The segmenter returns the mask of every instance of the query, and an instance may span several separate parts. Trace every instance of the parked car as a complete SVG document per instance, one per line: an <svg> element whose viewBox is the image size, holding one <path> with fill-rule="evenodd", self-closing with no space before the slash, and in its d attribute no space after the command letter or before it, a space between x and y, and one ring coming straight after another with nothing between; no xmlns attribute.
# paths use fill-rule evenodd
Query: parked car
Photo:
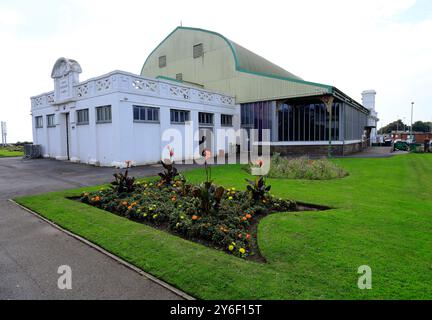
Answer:
<svg viewBox="0 0 432 320"><path fill-rule="evenodd" d="M410 150L410 146L407 142L403 141L397 141L396 143L395 141L394 148L395 152L396 150L401 151L408 151Z"/></svg>

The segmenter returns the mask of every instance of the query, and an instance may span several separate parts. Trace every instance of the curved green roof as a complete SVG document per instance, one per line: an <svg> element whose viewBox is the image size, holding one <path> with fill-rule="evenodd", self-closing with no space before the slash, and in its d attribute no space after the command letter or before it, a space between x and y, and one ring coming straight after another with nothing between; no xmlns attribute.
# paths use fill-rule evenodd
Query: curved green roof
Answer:
<svg viewBox="0 0 432 320"><path fill-rule="evenodd" d="M254 73L271 75L276 76L295 79L302 80L301 78L295 75L271 62L249 50L239 45L232 41L228 40L234 48L234 54L236 59L237 65L237 70L242 71L246 71Z"/></svg>
<svg viewBox="0 0 432 320"><path fill-rule="evenodd" d="M301 83L325 88L331 92L334 88L332 86L324 84L306 81L299 77L276 65L262 57L245 48L226 38L226 37L219 33L205 29L179 26L170 33L148 56L142 68L141 75L148 60L157 49L172 35L178 30L186 30L203 32L212 34L223 39L228 45L232 51L235 62L236 69L237 71L282 80Z"/></svg>

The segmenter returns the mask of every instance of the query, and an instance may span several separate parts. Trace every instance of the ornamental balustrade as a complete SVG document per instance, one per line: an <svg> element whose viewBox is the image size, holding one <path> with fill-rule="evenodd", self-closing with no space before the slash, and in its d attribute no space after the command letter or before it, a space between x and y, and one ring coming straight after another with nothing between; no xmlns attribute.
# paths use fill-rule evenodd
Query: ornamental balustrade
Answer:
<svg viewBox="0 0 432 320"><path fill-rule="evenodd" d="M228 106L236 105L233 97L208 91L202 89L175 84L165 80L150 79L119 71L115 71L107 75L85 81L74 86L74 96L73 100L80 100L107 94L113 92L124 92L134 94L141 94L184 101L187 101L206 104L216 104ZM37 96L31 98L32 105L32 109L35 109L57 104L61 104L65 101L55 101L55 96L53 91Z"/></svg>

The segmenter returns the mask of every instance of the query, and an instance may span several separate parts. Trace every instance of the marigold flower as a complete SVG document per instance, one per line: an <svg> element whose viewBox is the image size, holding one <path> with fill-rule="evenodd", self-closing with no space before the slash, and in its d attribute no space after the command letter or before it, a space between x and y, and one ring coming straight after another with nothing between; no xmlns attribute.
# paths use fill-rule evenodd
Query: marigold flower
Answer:
<svg viewBox="0 0 432 320"><path fill-rule="evenodd" d="M128 210L132 210L134 208L132 206L128 206Z"/></svg>
<svg viewBox="0 0 432 320"><path fill-rule="evenodd" d="M243 218L240 220L245 221L248 219L246 217L241 217Z"/></svg>
<svg viewBox="0 0 432 320"><path fill-rule="evenodd" d="M248 219L251 219L252 217L252 215L251 214L247 214L245 217Z"/></svg>
<svg viewBox="0 0 432 320"><path fill-rule="evenodd" d="M193 221L195 221L199 219L200 218L196 215L193 215L192 218Z"/></svg>
<svg viewBox="0 0 432 320"><path fill-rule="evenodd" d="M247 234L246 237L247 240L250 240L251 236L250 234Z"/></svg>

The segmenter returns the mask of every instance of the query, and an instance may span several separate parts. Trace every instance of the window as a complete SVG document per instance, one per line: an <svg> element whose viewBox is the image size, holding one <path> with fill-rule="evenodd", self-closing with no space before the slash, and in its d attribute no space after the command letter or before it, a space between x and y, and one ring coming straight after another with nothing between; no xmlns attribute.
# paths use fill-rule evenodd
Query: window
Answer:
<svg viewBox="0 0 432 320"><path fill-rule="evenodd" d="M203 56L203 45L201 42L200 44L194 45L193 48L193 58L199 58L199 57Z"/></svg>
<svg viewBox="0 0 432 320"><path fill-rule="evenodd" d="M166 55L162 56L160 56L159 59L159 68L167 67L166 66L167 64Z"/></svg>
<svg viewBox="0 0 432 320"><path fill-rule="evenodd" d="M139 121L150 122L159 122L159 108L150 107L142 106L133 106L133 120L139 122Z"/></svg>
<svg viewBox="0 0 432 320"><path fill-rule="evenodd" d="M35 118L35 127L38 128L43 128L43 118L42 116L38 116L36 117Z"/></svg>
<svg viewBox="0 0 432 320"><path fill-rule="evenodd" d="M199 124L202 125L213 125L213 114L209 113L204 113L200 112L199 115Z"/></svg>
<svg viewBox="0 0 432 320"><path fill-rule="evenodd" d="M176 73L176 80L181 81L183 81L183 74L182 73L178 73L177 75Z"/></svg>
<svg viewBox="0 0 432 320"><path fill-rule="evenodd" d="M221 125L224 126L230 126L230 128L233 124L232 120L233 118L233 116L231 115L226 115L222 114L221 117Z"/></svg>
<svg viewBox="0 0 432 320"><path fill-rule="evenodd" d="M171 123L184 123L190 119L190 112L188 111L182 110L178 110L172 109L171 112L170 117L171 115Z"/></svg>
<svg viewBox="0 0 432 320"><path fill-rule="evenodd" d="M99 123L109 123L112 121L111 106L104 106L100 107L97 107L96 110L96 122Z"/></svg>
<svg viewBox="0 0 432 320"><path fill-rule="evenodd" d="M324 104L320 102L302 103L279 102L277 108L278 134L278 141L329 141L329 114ZM335 101L332 108L331 133L332 140L340 140L339 123L340 121L339 116L341 104Z"/></svg>
<svg viewBox="0 0 432 320"><path fill-rule="evenodd" d="M51 128L54 127L55 127L55 115L53 114L49 115L47 115L47 127Z"/></svg>
<svg viewBox="0 0 432 320"><path fill-rule="evenodd" d="M85 109L81 110L77 110L77 124L80 125L85 125L89 124L89 111L88 109Z"/></svg>

